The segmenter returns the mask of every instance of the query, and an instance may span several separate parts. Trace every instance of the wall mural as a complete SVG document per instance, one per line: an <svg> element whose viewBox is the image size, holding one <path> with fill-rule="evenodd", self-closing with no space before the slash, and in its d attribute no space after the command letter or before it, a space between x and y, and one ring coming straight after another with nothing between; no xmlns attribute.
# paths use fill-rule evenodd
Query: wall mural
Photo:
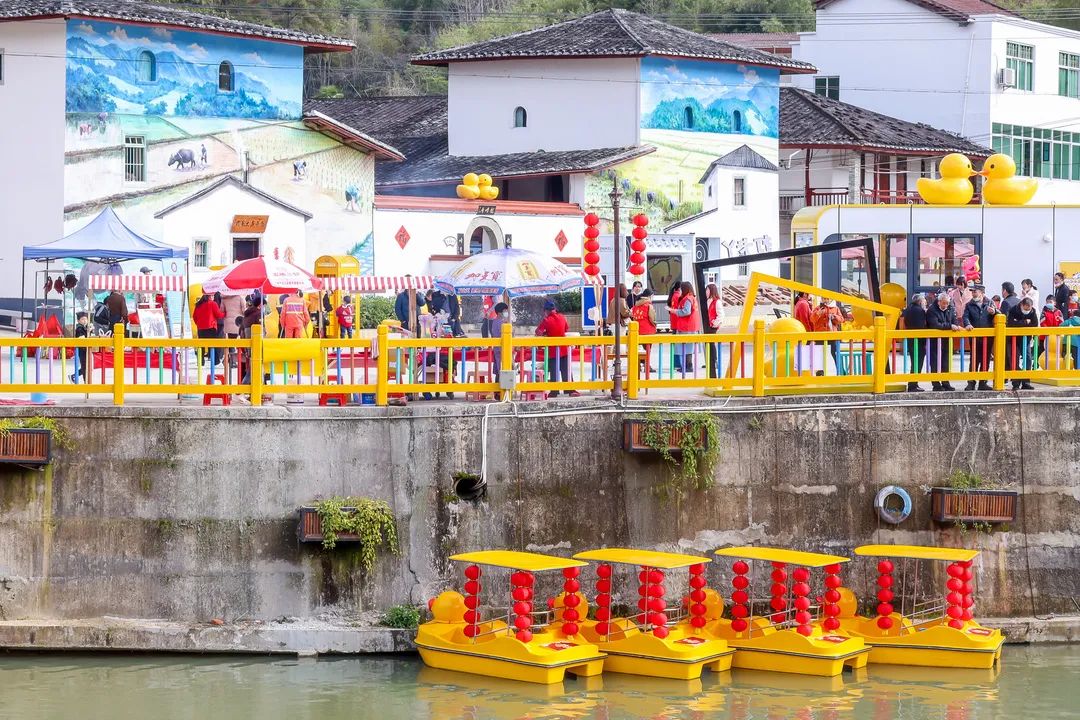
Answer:
<svg viewBox="0 0 1080 720"><path fill-rule="evenodd" d="M618 173L627 204L635 205L654 219L668 223L693 215L702 210L703 188L698 181L712 161L745 144L775 163L778 159L779 70L736 64L647 57L641 61L641 143L656 147L655 152L619 167ZM610 190L611 173L600 173L592 177L587 187L587 202L601 206Z"/></svg>
<svg viewBox="0 0 1080 720"><path fill-rule="evenodd" d="M277 119L294 119L300 117L303 80L303 48L293 45L167 29L90 21L68 22L66 105L67 112L108 113L202 117L231 117ZM232 75L231 88L223 93L219 86L224 62Z"/></svg>
<svg viewBox="0 0 1080 720"><path fill-rule="evenodd" d="M175 244L190 243L195 237L219 237L233 217L206 217L203 227L167 228L168 216L156 220L155 213L194 194L224 176L247 177L250 185L314 216L304 226L304 234L279 247L262 247L263 254L294 258L307 267L322 254L359 254L370 269L375 160L301 123L303 51L300 47L258 40L140 26L74 20L68 22L65 159L65 232L78 228L110 204L128 225L149 236ZM143 149L142 178L131 178L127 162L132 141ZM233 90L219 89L220 63L228 62L233 75ZM210 264L230 261L231 248L226 245L210 249Z"/></svg>

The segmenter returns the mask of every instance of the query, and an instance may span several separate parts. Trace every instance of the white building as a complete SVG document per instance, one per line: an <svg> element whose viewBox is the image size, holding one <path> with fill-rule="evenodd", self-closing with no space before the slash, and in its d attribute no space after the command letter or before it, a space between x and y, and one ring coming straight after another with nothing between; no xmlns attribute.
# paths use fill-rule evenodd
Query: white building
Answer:
<svg viewBox="0 0 1080 720"><path fill-rule="evenodd" d="M1019 173L1043 179L1034 202L1076 202L1080 191L1080 33L1024 19L986 0L936 0L927 3L910 0L819 0L815 32L801 33L792 56L816 65L818 74L794 79L795 84L857 106L950 131L1015 158Z"/></svg>

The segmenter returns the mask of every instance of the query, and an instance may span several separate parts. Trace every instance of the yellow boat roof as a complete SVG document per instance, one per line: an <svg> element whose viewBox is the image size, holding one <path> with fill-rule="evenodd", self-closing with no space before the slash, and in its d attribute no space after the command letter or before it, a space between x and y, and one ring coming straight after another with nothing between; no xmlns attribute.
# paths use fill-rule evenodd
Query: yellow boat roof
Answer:
<svg viewBox="0 0 1080 720"><path fill-rule="evenodd" d="M849 562L849 558L845 557L809 552L778 548L746 546L723 548L715 551L715 555L771 562L777 562L808 567L821 567L826 565Z"/></svg>
<svg viewBox="0 0 1080 720"><path fill-rule="evenodd" d="M503 550L491 550L464 553L450 556L451 560L524 571L543 571L586 566L587 563L571 559L545 555L537 553Z"/></svg>
<svg viewBox="0 0 1080 720"><path fill-rule="evenodd" d="M979 554L978 550L929 546L889 545L866 545L855 548L855 554L861 556L868 556L958 562L965 562L973 559Z"/></svg>
<svg viewBox="0 0 1080 720"><path fill-rule="evenodd" d="M617 563L644 566L663 569L671 569L685 567L695 564L712 562L710 558L673 553L646 550L619 548L605 548L577 553L573 557L582 560Z"/></svg>

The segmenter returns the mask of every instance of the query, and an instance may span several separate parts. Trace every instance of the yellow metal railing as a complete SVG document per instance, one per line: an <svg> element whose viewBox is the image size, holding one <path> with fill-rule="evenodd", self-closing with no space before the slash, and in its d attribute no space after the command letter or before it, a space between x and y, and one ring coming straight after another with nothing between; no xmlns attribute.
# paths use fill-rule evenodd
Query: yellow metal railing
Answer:
<svg viewBox="0 0 1080 720"><path fill-rule="evenodd" d="M514 337L506 325L500 337L436 339L397 337L383 324L372 339L265 339L259 326L252 328L252 338L216 339L169 339L125 338L119 325L112 338L0 338L0 392L93 395L111 394L114 403L121 406L129 396L159 394L203 397L204 402L227 402L245 394L256 406L269 394L318 395L321 404L370 403L384 406L399 397L460 392L481 399L535 398L558 391L611 391L616 347L612 336ZM701 391L762 396L770 392L885 392L901 384L924 382L984 382L1001 391L1009 381L1080 382L1080 327L1009 328L998 314L994 327L962 332L888 329L880 316L872 328L823 333L770 333L761 319L747 332L677 335L641 335L636 323L630 323L618 350L626 395L633 400L651 391Z"/></svg>

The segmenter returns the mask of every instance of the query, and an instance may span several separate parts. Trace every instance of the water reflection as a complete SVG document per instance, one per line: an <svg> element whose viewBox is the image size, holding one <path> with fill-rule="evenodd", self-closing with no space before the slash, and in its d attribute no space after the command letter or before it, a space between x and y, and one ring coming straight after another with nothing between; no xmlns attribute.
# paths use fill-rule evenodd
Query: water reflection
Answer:
<svg viewBox="0 0 1080 720"><path fill-rule="evenodd" d="M0 718L33 719L75 717L84 720L131 718L166 720L240 720L245 718L303 720L625 720L781 720L836 720L854 718L873 720L1000 720L1031 717L1043 720L1076 717L1075 678L1080 676L1080 647L1006 648L1003 671L922 669L872 665L859 675L821 678L741 670L704 676L692 682L612 675L540 686L424 668L415 658L401 657L295 661L201 657L33 656L0 656Z"/></svg>

